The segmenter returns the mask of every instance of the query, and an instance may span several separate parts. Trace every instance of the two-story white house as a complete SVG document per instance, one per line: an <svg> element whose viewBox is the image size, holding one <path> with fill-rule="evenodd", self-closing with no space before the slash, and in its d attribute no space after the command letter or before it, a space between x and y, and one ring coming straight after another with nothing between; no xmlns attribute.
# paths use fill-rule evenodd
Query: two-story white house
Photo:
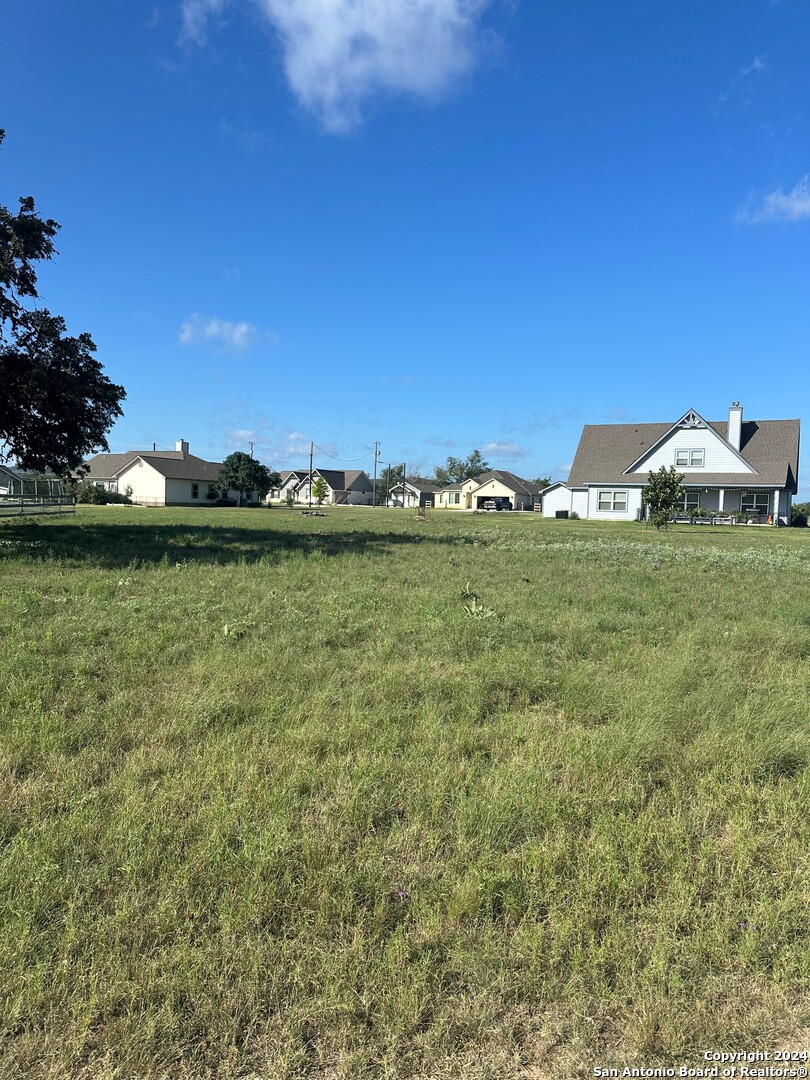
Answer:
<svg viewBox="0 0 810 1080"><path fill-rule="evenodd" d="M642 490L651 473L670 465L683 475L684 501L682 509L687 514L701 509L718 515L744 513L761 523L790 524L792 498L797 491L800 420L743 420L743 408L734 401L725 421L707 421L692 408L674 423L585 425L567 482L552 485L543 492L543 514L547 516L575 512L582 518L608 520L636 520L642 517Z"/></svg>

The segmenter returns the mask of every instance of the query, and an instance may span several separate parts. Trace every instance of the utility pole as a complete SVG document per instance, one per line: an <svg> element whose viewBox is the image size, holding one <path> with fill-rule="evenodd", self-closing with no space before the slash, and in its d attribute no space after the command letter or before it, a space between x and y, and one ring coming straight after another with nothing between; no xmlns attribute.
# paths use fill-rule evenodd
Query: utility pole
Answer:
<svg viewBox="0 0 810 1080"><path fill-rule="evenodd" d="M403 462L403 466L402 479L401 483L402 485L402 506L404 509L406 504L405 501L406 497L405 482L406 468L406 464L407 463Z"/></svg>
<svg viewBox="0 0 810 1080"><path fill-rule="evenodd" d="M254 445L254 441L249 441L249 455L252 460L253 457Z"/></svg>
<svg viewBox="0 0 810 1080"><path fill-rule="evenodd" d="M389 461L386 468L386 481L385 504L387 508L388 502L390 489L391 473L391 465Z"/></svg>
<svg viewBox="0 0 810 1080"><path fill-rule="evenodd" d="M313 465L313 455L314 445L311 441L310 448L309 477L308 492L308 507L311 511L312 503L312 485L313 479L312 475Z"/></svg>
<svg viewBox="0 0 810 1080"><path fill-rule="evenodd" d="M379 442L375 440L374 449L374 464L373 487L373 506L377 505L376 499L377 477L377 465L380 454L379 447Z"/></svg>

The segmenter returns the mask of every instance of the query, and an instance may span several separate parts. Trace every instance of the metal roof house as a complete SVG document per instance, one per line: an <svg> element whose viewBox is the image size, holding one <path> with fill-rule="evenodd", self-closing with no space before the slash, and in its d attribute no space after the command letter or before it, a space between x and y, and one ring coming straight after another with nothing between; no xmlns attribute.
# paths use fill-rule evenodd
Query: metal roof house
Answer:
<svg viewBox="0 0 810 1080"><path fill-rule="evenodd" d="M683 475L684 513L703 511L716 515L745 514L752 520L789 525L792 499L797 490L800 429L800 420L744 420L742 407L734 401L725 421L707 421L692 408L673 423L585 425L567 482L548 486L543 493L544 516L574 511L582 518L609 520L638 520L642 514L642 490L652 472L670 465Z"/></svg>

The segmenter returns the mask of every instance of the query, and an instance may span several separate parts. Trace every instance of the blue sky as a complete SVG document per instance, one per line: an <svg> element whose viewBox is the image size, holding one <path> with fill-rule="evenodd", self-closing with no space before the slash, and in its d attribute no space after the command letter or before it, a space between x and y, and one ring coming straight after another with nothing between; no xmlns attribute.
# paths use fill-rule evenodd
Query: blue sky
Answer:
<svg viewBox="0 0 810 1080"><path fill-rule="evenodd" d="M428 473L436 463L479 447L492 464L528 476L565 477L584 423L675 420L690 407L715 420L738 398L750 418L810 417L810 7L802 0L680 0L653 4L618 0L179 0L162 3L43 2L5 12L0 121L8 133L0 158L0 202L33 193L41 212L60 221L59 258L40 274L42 298L75 332L90 331L109 376L127 387L126 414L109 435L113 451L190 441L192 451L215 460L253 440L260 458L278 469L304 464L312 438L321 466L372 467L372 443L380 440L382 464L406 460ZM801 488L810 495L809 458Z"/></svg>

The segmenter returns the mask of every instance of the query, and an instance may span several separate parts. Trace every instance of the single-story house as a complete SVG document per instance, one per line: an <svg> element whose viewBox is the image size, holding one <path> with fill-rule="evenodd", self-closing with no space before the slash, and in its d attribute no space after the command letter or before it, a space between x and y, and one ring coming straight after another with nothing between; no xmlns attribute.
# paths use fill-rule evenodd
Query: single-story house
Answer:
<svg viewBox="0 0 810 1080"><path fill-rule="evenodd" d="M541 503L542 491L541 487L504 470L491 470L481 475L467 480L459 484L447 485L436 492L435 506L453 509L474 510L490 509L511 510L532 510Z"/></svg>
<svg viewBox="0 0 810 1080"><path fill-rule="evenodd" d="M550 485L543 493L543 515L552 517L574 511L582 518L609 520L639 520L642 516L642 491L651 473L670 465L684 476L683 513L694 513L699 510L718 515L745 513L749 519L775 525L790 524L792 498L797 491L800 420L743 420L743 408L735 401L729 409L728 420L708 422L692 408L673 423L585 425L567 482Z"/></svg>
<svg viewBox="0 0 810 1080"><path fill-rule="evenodd" d="M393 484L389 490L386 505L390 507L400 507L413 508L435 505L436 485L415 481L406 481Z"/></svg>
<svg viewBox="0 0 810 1080"><path fill-rule="evenodd" d="M308 469L281 471L281 486L268 494L268 502L285 502L291 493L294 502L301 503L318 502L316 498L310 494L310 488L320 477L327 483L327 493L322 501L324 504L343 505L373 505L373 485L367 474L362 470L313 469L311 473Z"/></svg>
<svg viewBox="0 0 810 1080"><path fill-rule="evenodd" d="M116 454L98 454L85 463L87 469L83 478L109 490L130 495L132 502L147 505L208 505L218 494L217 483L222 463L210 462L190 453L188 441L179 440L174 451L132 451ZM240 493L229 490L227 497L236 500ZM257 499L256 493L252 493L251 502Z"/></svg>

